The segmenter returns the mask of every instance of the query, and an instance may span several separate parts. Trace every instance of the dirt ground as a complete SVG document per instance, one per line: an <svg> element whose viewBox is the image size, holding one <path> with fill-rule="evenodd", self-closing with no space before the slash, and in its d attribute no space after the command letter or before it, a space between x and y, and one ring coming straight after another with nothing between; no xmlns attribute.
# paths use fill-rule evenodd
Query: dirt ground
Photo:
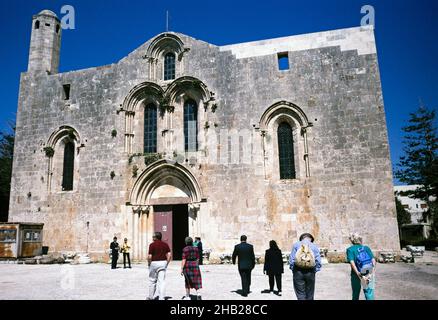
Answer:
<svg viewBox="0 0 438 320"><path fill-rule="evenodd" d="M0 264L0 299L41 299L45 300L60 299L106 299L122 300L126 299L143 300L147 297L148 289L148 270L146 264L134 264L132 269L123 269L123 265L112 271L110 265L104 264L69 265L34 265ZM438 299L438 264L414 264L396 263L394 264L378 264L376 276L376 299L394 300L429 299ZM257 265L252 274L251 294L246 299L235 291L241 289L240 278L236 266L230 265L203 265L201 269L203 280L202 299L207 300L240 300L244 299L259 300L296 300L292 284L292 274L288 268L283 275L283 293L281 297L274 294L263 293L268 287L268 278L263 274L261 265ZM317 276L315 299L326 300L347 300L351 298L349 264L327 264ZM168 269L166 279L166 294L170 300L180 300L184 294L184 279L179 273L179 262L173 261Z"/></svg>

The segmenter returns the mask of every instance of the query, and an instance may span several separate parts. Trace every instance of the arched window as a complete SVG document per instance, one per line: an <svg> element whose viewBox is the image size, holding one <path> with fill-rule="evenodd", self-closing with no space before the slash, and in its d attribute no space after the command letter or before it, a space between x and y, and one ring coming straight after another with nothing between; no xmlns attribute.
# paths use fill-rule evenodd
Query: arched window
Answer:
<svg viewBox="0 0 438 320"><path fill-rule="evenodd" d="M152 102L145 107L144 114L144 153L157 153L157 107Z"/></svg>
<svg viewBox="0 0 438 320"><path fill-rule="evenodd" d="M62 190L65 191L73 190L73 184L74 166L75 148L74 143L70 141L65 144L64 151L63 171L62 178Z"/></svg>
<svg viewBox="0 0 438 320"><path fill-rule="evenodd" d="M175 79L175 54L171 52L167 52L169 53L165 54L164 61L164 80L170 80Z"/></svg>
<svg viewBox="0 0 438 320"><path fill-rule="evenodd" d="M295 179L296 177L295 167L294 160L294 156L293 135L291 126L287 122L283 122L279 124L277 133L278 139L278 149L279 161L280 175L280 179Z"/></svg>
<svg viewBox="0 0 438 320"><path fill-rule="evenodd" d="M198 130L197 127L197 105L195 101L189 98L184 104L184 125L185 147L185 151L197 151L198 144L197 137Z"/></svg>
<svg viewBox="0 0 438 320"><path fill-rule="evenodd" d="M40 25L40 24L39 20L36 20L35 23L35 28L34 26L35 29L39 29Z"/></svg>

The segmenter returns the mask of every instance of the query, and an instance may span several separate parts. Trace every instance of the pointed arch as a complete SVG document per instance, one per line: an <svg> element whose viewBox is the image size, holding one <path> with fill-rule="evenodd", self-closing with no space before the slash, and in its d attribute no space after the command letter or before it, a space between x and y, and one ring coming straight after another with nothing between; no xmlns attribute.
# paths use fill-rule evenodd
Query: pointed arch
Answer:
<svg viewBox="0 0 438 320"><path fill-rule="evenodd" d="M182 62L185 52L189 52L189 48L185 48L183 42L179 36L171 32L167 32L159 35L153 39L147 49L145 57L148 61L149 69L149 79L154 80L162 80L167 81L175 79L179 75L183 74L184 65ZM171 61L168 60L171 56ZM171 62L171 69L169 64Z"/></svg>
<svg viewBox="0 0 438 320"><path fill-rule="evenodd" d="M290 102L284 101L279 101L269 107L263 114L260 120L260 129L266 129L273 118L279 115L284 115L289 116L295 119L303 129L312 126L312 123L308 121L308 119L306 115L301 108L294 104Z"/></svg>
<svg viewBox="0 0 438 320"><path fill-rule="evenodd" d="M121 111L125 111L125 139L124 143L125 147L125 152L129 153L133 153L134 133L134 120L135 112L141 104L148 103L152 103L157 106L159 106L163 100L164 92L162 88L158 85L152 82L145 81L137 85L130 90L128 94L125 98L121 106Z"/></svg>
<svg viewBox="0 0 438 320"><path fill-rule="evenodd" d="M158 59L161 54L165 51L169 51L169 50L173 51L176 55L180 55L184 50L184 44L180 38L176 34L165 32L167 33L162 33L155 37L152 41L147 50L146 55L148 58Z"/></svg>
<svg viewBox="0 0 438 320"><path fill-rule="evenodd" d="M164 95L163 89L158 85L152 82L145 81L137 85L130 90L128 94L125 98L122 104L122 110L130 112L134 112L138 104L148 97L154 97L157 101L161 101Z"/></svg>
<svg viewBox="0 0 438 320"><path fill-rule="evenodd" d="M61 126L50 135L43 149L46 151L46 157L48 162L47 181L47 188L48 192L57 191L74 191L74 188L77 188L76 184L78 177L78 173L79 161L78 157L80 148L84 146L79 133L74 127L67 125ZM51 148L51 154L49 151Z"/></svg>
<svg viewBox="0 0 438 320"><path fill-rule="evenodd" d="M309 121L307 116L301 108L294 104L283 100L275 103L266 109L260 119L259 126L262 137L264 155L271 154L272 156L268 163L265 162L266 171L266 175L280 180L287 179L298 179L301 177L310 177L310 168L308 138L309 128L314 125ZM277 143L272 143L271 139L266 139L267 136L276 137ZM300 159L304 159L304 170L299 169L302 168ZM295 136L294 132L298 133Z"/></svg>
<svg viewBox="0 0 438 320"><path fill-rule="evenodd" d="M197 203L201 202L202 194L200 186L196 178L189 169L182 165L165 160L158 160L146 168L136 180L132 189L129 200L130 204L134 206L143 205L153 205L156 200L152 199L152 196L156 190L164 185L170 185L180 190L186 195L183 196L187 199L186 203Z"/></svg>
<svg viewBox="0 0 438 320"><path fill-rule="evenodd" d="M75 141L77 145L81 146L83 144L81 140L80 136L78 132L74 127L68 125L65 125L61 126L55 131L50 135L45 146L55 148L56 145L60 140L66 138L64 137L69 137L70 139Z"/></svg>
<svg viewBox="0 0 438 320"><path fill-rule="evenodd" d="M185 76L179 78L172 82L165 92L165 95L167 102L168 100L171 105L180 94L188 92L193 91L199 94L204 104L206 104L214 100L214 94L208 90L208 87L200 80L194 77L189 76Z"/></svg>

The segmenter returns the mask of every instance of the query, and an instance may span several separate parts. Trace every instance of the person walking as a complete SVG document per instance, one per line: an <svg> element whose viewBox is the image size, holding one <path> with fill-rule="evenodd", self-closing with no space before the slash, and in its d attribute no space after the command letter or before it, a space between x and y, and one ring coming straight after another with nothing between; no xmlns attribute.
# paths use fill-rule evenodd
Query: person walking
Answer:
<svg viewBox="0 0 438 320"><path fill-rule="evenodd" d="M236 258L238 258L238 268L241 279L242 285L242 296L247 297L250 292L251 280L251 273L255 266L255 258L254 249L252 245L247 243L247 235L242 235L240 239L241 243L235 246L232 256L232 259L234 266L236 262Z"/></svg>
<svg viewBox="0 0 438 320"><path fill-rule="evenodd" d="M162 236L161 232L155 232L153 236L153 242L149 246L148 258L149 272L149 300L153 300L156 296L160 300L164 300L165 296L165 281L166 271L169 264L171 260L171 253L168 244L162 241Z"/></svg>
<svg viewBox="0 0 438 320"><path fill-rule="evenodd" d="M320 271L321 267L321 261L320 250L314 243L314 237L309 233L305 233L300 236L299 241L294 244L289 259L290 268L293 273L293 283L296 296L298 300L314 300L315 278L316 272Z"/></svg>
<svg viewBox="0 0 438 320"><path fill-rule="evenodd" d="M131 248L128 244L128 240L129 239L125 238L121 248L121 253L123 253L123 260L124 268L126 268L126 258L128 261L129 268L131 268L130 255L130 248Z"/></svg>
<svg viewBox="0 0 438 320"><path fill-rule="evenodd" d="M362 244L362 237L357 233L352 233L349 238L352 244L346 251L347 259L351 267L351 274L352 300L359 300L360 292L362 287L366 300L374 300L375 280L375 276L376 260L370 248Z"/></svg>
<svg viewBox="0 0 438 320"><path fill-rule="evenodd" d="M195 245L198 249L199 255L199 265L202 265L203 263L203 245L200 237L195 237L194 247Z"/></svg>
<svg viewBox="0 0 438 320"><path fill-rule="evenodd" d="M186 295L181 299L186 300L190 300L190 289L195 289L197 298L197 300L201 300L201 296L199 291L202 287L202 280L201 273L199 267L199 252L197 247L193 245L193 239L190 237L186 237L185 240L186 247L184 247L182 255L181 272L185 279Z"/></svg>
<svg viewBox="0 0 438 320"><path fill-rule="evenodd" d="M119 252L120 248L118 243L117 242L117 237L114 237L113 240L110 245L111 254L111 258L112 262L111 265L111 269L115 269L117 268L117 264Z"/></svg>
<svg viewBox="0 0 438 320"><path fill-rule="evenodd" d="M269 243L269 249L265 251L264 274L268 274L269 280L269 284L270 290L269 288L270 293L274 293L274 278L276 283L278 292L277 294L280 296L282 295L282 273L284 273L284 267L282 253L277 244L273 239Z"/></svg>

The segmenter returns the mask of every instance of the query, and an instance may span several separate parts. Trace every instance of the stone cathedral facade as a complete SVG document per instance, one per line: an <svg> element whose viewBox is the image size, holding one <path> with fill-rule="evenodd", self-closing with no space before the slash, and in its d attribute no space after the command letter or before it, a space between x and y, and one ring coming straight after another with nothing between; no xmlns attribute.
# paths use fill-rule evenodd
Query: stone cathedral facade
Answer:
<svg viewBox="0 0 438 320"><path fill-rule="evenodd" d="M213 257L230 252L242 233L246 234L258 253L263 253L272 238L286 252L302 232L311 232L320 246L341 252L346 249L349 232L358 231L374 250L399 250L399 243L385 115L373 27L360 27L223 46L216 46L176 32L160 33L114 64L81 70L59 73L61 34L60 21L52 11L44 10L33 17L28 69L21 73L9 221L44 223L43 243L51 251L69 251L88 252L95 261L108 259L107 250L114 235L131 240L134 259L144 261L153 231L162 231L178 260L185 236L200 236Z"/></svg>

